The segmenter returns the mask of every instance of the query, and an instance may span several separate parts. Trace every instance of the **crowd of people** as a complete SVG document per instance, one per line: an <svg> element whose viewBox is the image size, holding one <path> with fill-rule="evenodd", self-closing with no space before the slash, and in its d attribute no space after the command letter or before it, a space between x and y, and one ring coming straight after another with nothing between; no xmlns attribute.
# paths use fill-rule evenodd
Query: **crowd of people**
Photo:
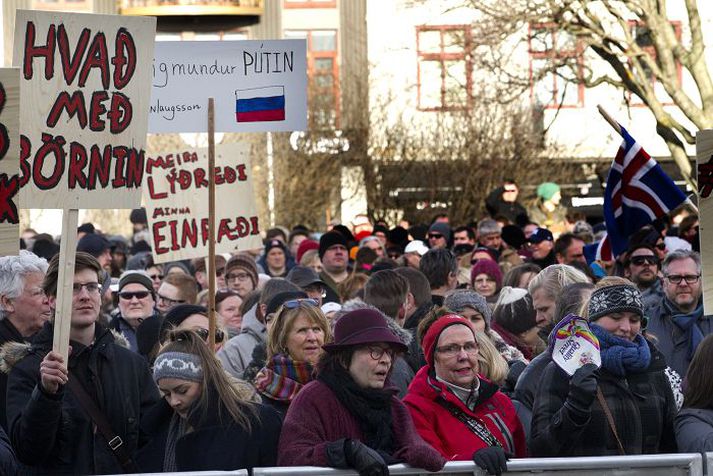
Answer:
<svg viewBox="0 0 713 476"><path fill-rule="evenodd" d="M276 466L323 466L355 469L360 475L386 475L389 465L401 463L436 472L449 461L471 461L491 474L502 474L511 458L555 456L600 456L713 451L713 320L703 313L697 216L688 212L653 223L630 237L628 250L613 262L598 261L587 251L605 230L562 213L560 188L552 182L540 185L535 210L519 205L517 184L508 180L485 201L489 215L476 222L455 226L442 214L426 225L372 223L332 224L326 231L274 228L264 232L264 248L217 256L210 267L204 258L160 264L153 261L144 210L132 211L133 236L106 236L89 223L80 226L72 289L69 359L52 350L60 264L57 244L52 237L25 230L20 254L0 259L0 474L103 474L247 469ZM570 377L552 356L552 329L571 313L586 319L600 346L601 365L584 364ZM208 271L216 273L215 328L209 323Z"/></svg>

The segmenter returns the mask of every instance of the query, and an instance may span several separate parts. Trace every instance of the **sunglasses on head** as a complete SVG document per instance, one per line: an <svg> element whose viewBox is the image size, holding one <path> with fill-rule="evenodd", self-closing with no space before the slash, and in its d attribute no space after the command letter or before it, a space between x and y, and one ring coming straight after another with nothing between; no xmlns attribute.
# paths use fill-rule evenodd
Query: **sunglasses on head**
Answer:
<svg viewBox="0 0 713 476"><path fill-rule="evenodd" d="M208 342L209 330L204 328L195 328L194 331L206 342ZM216 328L215 333L215 343L222 343L225 337L224 332L220 329Z"/></svg>
<svg viewBox="0 0 713 476"><path fill-rule="evenodd" d="M118 293L118 294L121 299L127 300L131 300L135 297L140 300L146 298L150 293L147 291L140 291L130 292L127 291Z"/></svg>
<svg viewBox="0 0 713 476"><path fill-rule="evenodd" d="M302 298L291 300L284 302L282 306L287 309L294 309L298 307L303 303L308 306L313 307L318 307L319 304L317 300L312 298Z"/></svg>

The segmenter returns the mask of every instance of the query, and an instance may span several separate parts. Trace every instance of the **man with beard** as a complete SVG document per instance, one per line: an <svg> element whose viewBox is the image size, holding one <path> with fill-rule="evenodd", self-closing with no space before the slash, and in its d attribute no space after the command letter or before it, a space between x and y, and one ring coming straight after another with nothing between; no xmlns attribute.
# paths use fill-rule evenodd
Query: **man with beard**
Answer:
<svg viewBox="0 0 713 476"><path fill-rule="evenodd" d="M625 268L625 277L631 280L638 288L641 292L643 302L645 307L652 307L658 304L664 297L664 293L661 281L659 278L659 268L660 262L656 252L652 246L648 244L643 243L633 246L628 250Z"/></svg>
<svg viewBox="0 0 713 476"><path fill-rule="evenodd" d="M701 269L701 259L698 253L686 250L677 250L668 254L662 265L664 298L656 305L645 309L644 315L649 318L647 332L657 337L657 346L666 359L666 363L681 376L685 376L691 360L698 346L705 336L713 332L713 318L703 315Z"/></svg>

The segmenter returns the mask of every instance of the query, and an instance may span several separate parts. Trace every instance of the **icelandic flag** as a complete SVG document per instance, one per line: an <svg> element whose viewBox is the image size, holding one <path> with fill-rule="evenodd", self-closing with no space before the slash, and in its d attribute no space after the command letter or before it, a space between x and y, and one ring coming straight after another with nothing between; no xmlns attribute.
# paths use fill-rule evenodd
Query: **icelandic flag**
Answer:
<svg viewBox="0 0 713 476"><path fill-rule="evenodd" d="M285 121L285 95L283 86L269 86L256 88L237 90L235 91L236 101L236 118L237 122Z"/></svg>
<svg viewBox="0 0 713 476"><path fill-rule="evenodd" d="M604 198L604 212L607 234L603 241L609 242L613 256L618 256L627 249L629 236L656 219L662 217L685 201L686 197L662 169L629 134L622 126L621 133L624 139L612 164L607 180Z"/></svg>
<svg viewBox="0 0 713 476"><path fill-rule="evenodd" d="M614 260L614 256L612 255L611 244L606 234L601 240L584 246L583 253L588 264L591 264L596 261L610 261Z"/></svg>

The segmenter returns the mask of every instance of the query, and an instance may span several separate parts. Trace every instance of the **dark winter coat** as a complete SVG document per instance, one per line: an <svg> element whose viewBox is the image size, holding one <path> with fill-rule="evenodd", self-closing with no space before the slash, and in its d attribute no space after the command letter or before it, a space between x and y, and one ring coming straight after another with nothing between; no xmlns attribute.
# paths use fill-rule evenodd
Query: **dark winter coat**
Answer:
<svg viewBox="0 0 713 476"><path fill-rule="evenodd" d="M610 410L622 444L627 455L670 453L677 452L673 426L676 410L674 399L670 384L665 374L666 363L662 354L649 342L651 353L651 363L644 372L630 373L624 377L620 377L600 368L599 387ZM619 455L618 445L602 408L596 398L591 406L589 416L583 424L568 406L563 406L569 392L569 377L555 362L551 362L543 373L534 405L530 451L533 456L596 456Z"/></svg>
<svg viewBox="0 0 713 476"><path fill-rule="evenodd" d="M524 431L510 399L499 391L497 386L483 379L480 380L478 401L473 411L469 410L456 395L451 392L444 383L437 380L433 375L429 375L429 368L424 366L417 374L404 401L412 416L418 432L425 441L435 448L448 460L471 460L474 452L488 445L447 409L436 401L441 398L455 405L467 414L484 423L493 436L497 438L506 452L519 457L525 457L527 452Z"/></svg>
<svg viewBox="0 0 713 476"><path fill-rule="evenodd" d="M102 435L94 430L94 426L90 418L69 389L63 387L55 394L47 394L41 389L39 365L52 346L53 327L48 322L36 336L31 346L15 344L15 353L5 355L5 364L12 367L9 375L7 409L10 439L20 462L35 468L39 474L112 474L124 472ZM144 358L120 345L110 331L97 325L94 343L87 347L72 341L73 351L69 359L70 378L77 378L107 417L110 426L122 440L125 448L131 454L145 441L139 427L143 414L160 398Z"/></svg>
<svg viewBox="0 0 713 476"><path fill-rule="evenodd" d="M11 322L7 318L0 320L0 346L4 345L9 342L22 343L26 343L30 341L24 338ZM6 432L8 428L6 414L6 398L8 375L4 372L0 372L0 425L5 432Z"/></svg>
<svg viewBox="0 0 713 476"><path fill-rule="evenodd" d="M504 191L504 186L500 186L490 192L485 201L487 211L492 218L502 217L506 217L510 222L519 226L524 226L529 220L525 207L517 202L506 202L501 198Z"/></svg>
<svg viewBox="0 0 713 476"><path fill-rule="evenodd" d="M713 409L683 408L677 416L675 422L675 430L679 453L696 453L713 452Z"/></svg>
<svg viewBox="0 0 713 476"><path fill-rule="evenodd" d="M666 297L656 305L650 308L646 308L645 314L648 318L647 334L655 336L657 347L665 357L667 364L681 376L685 376L691 360L689 357L689 343L686 332L682 331L673 321L669 312L664 304ZM702 316L698 321L698 325L704 336L713 333L713 316Z"/></svg>
<svg viewBox="0 0 713 476"><path fill-rule="evenodd" d="M327 444L344 438L364 441L364 436L358 421L340 401L327 385L317 380L306 385L292 402L287 413L280 438L278 458L278 466L329 466L326 449ZM445 465L445 459L419 436L407 408L394 396L391 404L393 423L393 457L411 466L437 472Z"/></svg>
<svg viewBox="0 0 713 476"><path fill-rule="evenodd" d="M422 349L419 343L416 335L417 327L420 322L433 307L432 302L428 302L418 307L410 317L405 322L403 327L411 332L412 338L409 344L408 354L404 357L415 374L418 370L426 364Z"/></svg>
<svg viewBox="0 0 713 476"><path fill-rule="evenodd" d="M14 476L18 474L18 467L16 457L7 435L4 430L0 427L0 474L4 476Z"/></svg>
<svg viewBox="0 0 713 476"><path fill-rule="evenodd" d="M216 402L216 406L210 409L206 418L202 420L200 410L189 416L189 422L193 430L177 439L175 447L175 459L178 471L236 470L275 466L281 423L280 418L275 411L263 405L255 404L256 415L251 418L251 431L247 432L241 427L235 424L227 411L223 411L223 416L221 420L216 397L209 400ZM173 410L163 398L148 412L141 425L143 430L150 436L151 440L136 456L136 463L141 472L162 472L170 421L174 414Z"/></svg>

